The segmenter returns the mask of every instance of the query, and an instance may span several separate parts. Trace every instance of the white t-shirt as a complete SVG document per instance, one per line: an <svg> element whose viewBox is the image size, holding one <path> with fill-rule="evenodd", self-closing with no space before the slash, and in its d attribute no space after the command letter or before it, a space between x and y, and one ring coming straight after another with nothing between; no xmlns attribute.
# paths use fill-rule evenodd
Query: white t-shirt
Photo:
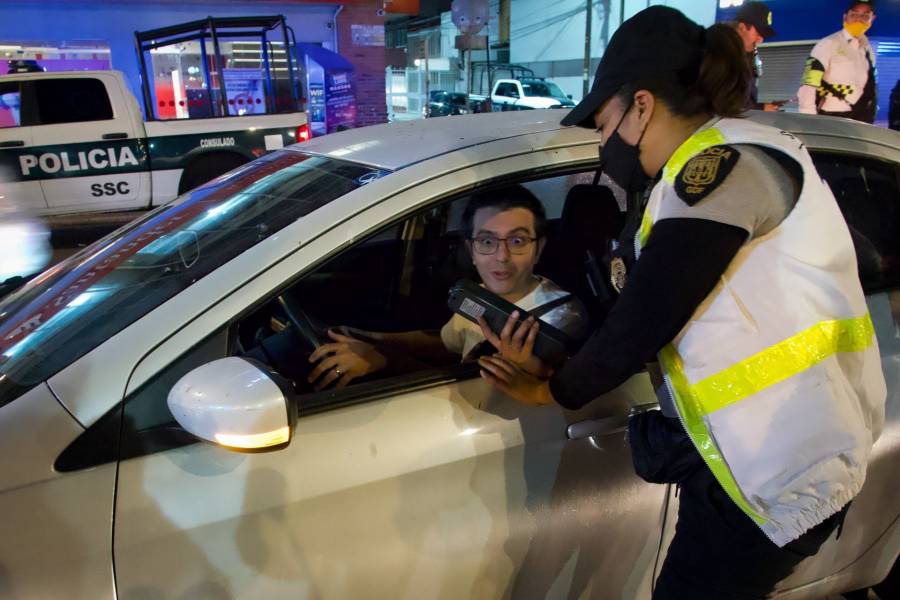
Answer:
<svg viewBox="0 0 900 600"><path fill-rule="evenodd" d="M468 320L458 314L454 314L441 330L441 338L448 351L459 354L464 358L476 346L485 340L479 325ZM537 277L541 282L530 292L514 304L525 311L531 311L563 296L570 295L552 281L542 277ZM556 311L552 311L540 317L542 321L550 323L549 317ZM573 297L571 302L579 302Z"/></svg>

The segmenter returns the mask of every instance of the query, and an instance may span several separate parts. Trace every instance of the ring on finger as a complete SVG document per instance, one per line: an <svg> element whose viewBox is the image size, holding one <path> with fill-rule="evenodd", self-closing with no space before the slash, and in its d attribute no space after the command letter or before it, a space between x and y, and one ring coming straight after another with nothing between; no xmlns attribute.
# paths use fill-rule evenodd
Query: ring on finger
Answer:
<svg viewBox="0 0 900 600"><path fill-rule="evenodd" d="M341 376L343 373L339 367L335 366L334 369L334 373L335 371L336 375Z"/></svg>

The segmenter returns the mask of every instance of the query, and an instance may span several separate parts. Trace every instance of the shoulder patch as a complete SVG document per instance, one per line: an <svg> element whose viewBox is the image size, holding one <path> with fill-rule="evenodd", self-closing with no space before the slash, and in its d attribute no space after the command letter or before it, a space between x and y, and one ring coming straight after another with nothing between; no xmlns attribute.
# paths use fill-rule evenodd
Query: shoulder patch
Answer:
<svg viewBox="0 0 900 600"><path fill-rule="evenodd" d="M727 145L719 145L707 149L689 160L675 179L675 190L679 197L689 206L693 206L708 195L720 185L730 173L740 157L740 152L734 147Z"/></svg>

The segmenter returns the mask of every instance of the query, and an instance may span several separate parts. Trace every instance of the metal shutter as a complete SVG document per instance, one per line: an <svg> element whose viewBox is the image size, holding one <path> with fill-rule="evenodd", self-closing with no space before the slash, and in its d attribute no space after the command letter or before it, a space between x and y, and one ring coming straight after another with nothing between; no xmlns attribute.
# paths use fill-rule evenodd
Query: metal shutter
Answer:
<svg viewBox="0 0 900 600"><path fill-rule="evenodd" d="M760 102L769 102L779 100L792 100L784 106L786 110L797 111L797 95L806 60L815 44L814 42L797 42L794 43L763 45L758 48L763 67L763 74L758 83L759 93L758 98Z"/></svg>

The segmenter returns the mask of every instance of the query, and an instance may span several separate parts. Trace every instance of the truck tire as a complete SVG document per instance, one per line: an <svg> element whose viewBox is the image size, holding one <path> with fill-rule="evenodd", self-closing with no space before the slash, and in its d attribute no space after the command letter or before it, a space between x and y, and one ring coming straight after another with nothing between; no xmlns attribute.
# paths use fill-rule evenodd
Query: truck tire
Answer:
<svg viewBox="0 0 900 600"><path fill-rule="evenodd" d="M195 160L186 167L180 179L178 193L179 195L194 189L216 177L248 162L247 158L235 153L216 153L202 156Z"/></svg>

